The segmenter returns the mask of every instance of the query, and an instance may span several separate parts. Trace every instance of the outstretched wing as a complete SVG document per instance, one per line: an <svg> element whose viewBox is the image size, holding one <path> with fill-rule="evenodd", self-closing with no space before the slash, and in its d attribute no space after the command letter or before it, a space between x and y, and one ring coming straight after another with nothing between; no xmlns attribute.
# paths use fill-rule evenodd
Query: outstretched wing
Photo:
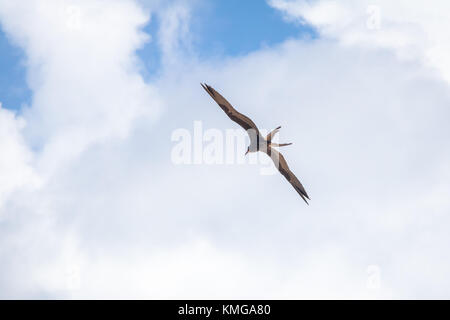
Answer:
<svg viewBox="0 0 450 320"><path fill-rule="evenodd" d="M287 163L285 159L281 153L274 149L269 147L267 153L272 159L275 165L278 169L281 174L289 181L294 188L308 205L307 199L310 200L308 195L303 186L298 179L294 174L289 168Z"/></svg>
<svg viewBox="0 0 450 320"><path fill-rule="evenodd" d="M239 112L220 94L216 90L210 86L206 84L201 84L202 86L228 116L232 120L237 123L247 131L251 129L254 130L258 137L260 135L259 130L254 122L248 117L244 115Z"/></svg>

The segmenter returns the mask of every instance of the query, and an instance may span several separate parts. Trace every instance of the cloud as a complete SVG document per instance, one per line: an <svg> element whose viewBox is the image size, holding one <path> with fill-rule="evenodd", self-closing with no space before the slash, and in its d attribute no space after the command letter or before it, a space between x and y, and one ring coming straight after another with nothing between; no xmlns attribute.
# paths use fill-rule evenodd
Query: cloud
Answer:
<svg viewBox="0 0 450 320"><path fill-rule="evenodd" d="M151 83L143 82L135 52L149 38L139 30L149 19L148 13L133 1L104 1L68 2L30 2L29 6L0 1L0 18L4 29L25 51L28 58L28 75L33 94L32 104L20 117L0 108L0 121L11 128L3 140L13 144L21 161L9 160L44 181L36 189L28 188L30 177L8 186L1 206L0 293L1 297L76 298L383 298L448 297L450 256L443 250L448 242L449 178L448 118L449 86L419 58L404 59L393 46L356 44L343 45L338 34L326 33L314 41L292 40L239 57L216 57L200 62L182 41L192 36L188 23L193 10L187 2L175 2L167 7L145 3L163 17L156 41L167 57L161 76ZM238 109L251 117L261 128L270 129L282 124L280 140L295 144L282 150L292 170L296 173L312 197L311 206L307 207L281 175L260 176L260 167L249 165L199 165L175 166L171 161L171 133L178 128L192 129L194 120L202 120L203 128L236 128L198 84L206 81L225 95ZM304 19L319 29L328 22L331 31L339 21L320 10ZM335 15L352 8L336 7Z"/></svg>
<svg viewBox="0 0 450 320"><path fill-rule="evenodd" d="M450 61L449 57L450 49L450 37L446 31L448 24L448 20L443 12L447 12L450 8L448 1L438 1L432 6L425 7L422 1L387 1L383 0L369 1L337 1L331 0L309 1L300 0L296 1L278 0L271 0L267 3L285 14L286 18L315 26L323 36L334 38L347 45L357 45L372 48L382 48L393 49L401 59L420 59L426 66L434 68L443 76L446 81L450 83Z"/></svg>
<svg viewBox="0 0 450 320"><path fill-rule="evenodd" d="M0 175L2 178L0 184L0 209L10 194L22 187L35 187L39 184L39 180L33 168L33 155L26 145L22 136L22 130L25 125L24 119L17 117L10 111L2 108L0 102L0 150L3 152L0 160Z"/></svg>
<svg viewBox="0 0 450 320"><path fill-rule="evenodd" d="M10 262L4 264L4 269L30 281L24 286L17 286L17 292L40 293L39 289L33 289L35 270L42 270L42 265L51 264L44 256L51 256L50 261L59 259L58 254L63 255L66 234L70 233L70 226L54 224L54 219L67 219L67 210L56 209L58 201L66 196L60 193L56 196L52 194L52 187L61 183L60 176L90 148L111 140L126 139L137 120L151 122L155 120L161 108L161 102L154 87L144 82L140 74L136 50L145 44L148 38L140 29L148 22L149 16L134 1L110 1L106 7L104 1L31 1L22 4L0 1L0 17L3 29L14 42L23 48L26 55L27 76L29 85L33 93L30 108L22 109L20 117L15 117L11 112L1 109L1 147L5 152L1 164L2 182L0 187L2 214L5 218L3 225L4 258ZM6 276L2 287L11 289L10 295L14 295L14 282L10 285ZM40 243L39 249L29 250L30 244L36 241ZM30 190L37 176L40 182L38 188ZM24 253L13 258L14 248ZM61 246L52 243L56 237ZM31 222L37 229L30 231ZM22 264L22 268L16 269L16 263ZM7 291L2 290L3 297Z"/></svg>
<svg viewBox="0 0 450 320"><path fill-rule="evenodd" d="M165 65L175 64L179 58L179 54L190 48L192 39L191 40L190 25L191 15L190 8L186 3L176 2L174 4L166 7L159 12L160 21L160 25L158 39Z"/></svg>
<svg viewBox="0 0 450 320"><path fill-rule="evenodd" d="M304 183L312 198L311 207L303 209L291 187L279 176L257 178L250 168L226 170L236 182L228 187L225 179L211 168L209 177L220 182L220 189L234 202L227 207L213 210L217 228L225 233L235 229L234 240L220 238L220 231L212 232L209 236L238 250L259 250L272 257L298 266L298 272L321 283L319 274L303 269L310 256L323 255L326 248L333 244L344 252L335 259L315 260L317 267L329 262L322 274L326 276L334 272L333 265L345 264L361 273L339 274L349 282L341 287L341 297L365 296L364 274L367 266L377 263L383 271L383 296L425 296L431 291L430 282L443 289L442 282L448 280L442 272L425 276L424 269L411 267L414 261L422 259L431 265L441 263L442 253L423 249L428 245L437 247L446 242L446 233L434 226L448 224L449 203L441 197L448 189L445 182L448 177L448 150L445 138L449 133L444 119L448 117L448 85L418 63L404 62L389 50L366 50L339 46L334 41L320 40L315 42L291 41L275 48L254 53L246 57L225 61L214 61L193 71L181 72L185 77L180 85L179 94L169 105L179 105L174 101L203 101L202 95L191 97L189 92L195 92L195 79L205 78L260 126L270 129L282 124L281 141L295 141L294 146L282 149L292 169ZM191 110L194 118L205 114L210 125L227 128L230 121L207 99L206 104ZM307 296L312 286L301 287L293 278L287 277L294 287L298 285L297 295ZM327 285L323 282L319 289L326 293ZM219 196L216 201L223 203Z"/></svg>
<svg viewBox="0 0 450 320"><path fill-rule="evenodd" d="M139 29L148 22L148 18L138 6L131 1L113 1L105 7L103 1L80 1L75 4L71 1L32 1L22 4L1 3L0 14L5 31L19 44L24 48L27 57L28 77L33 94L32 106L23 113L28 123L25 133L34 147L42 150L42 170L53 170L46 167L63 163L67 159L75 157L92 144L113 137L126 137L134 121L138 118L155 116L160 107L160 103L153 87L145 83L139 73L135 51L145 43L147 36ZM67 148L67 141L71 141L71 148ZM27 21L26 25L18 21Z"/></svg>

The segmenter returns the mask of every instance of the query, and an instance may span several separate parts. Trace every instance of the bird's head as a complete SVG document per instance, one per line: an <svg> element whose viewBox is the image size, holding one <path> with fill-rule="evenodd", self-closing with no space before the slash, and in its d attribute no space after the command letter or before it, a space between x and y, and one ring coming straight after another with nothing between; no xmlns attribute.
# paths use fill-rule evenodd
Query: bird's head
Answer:
<svg viewBox="0 0 450 320"><path fill-rule="evenodd" d="M246 152L245 155L247 155L250 151L250 147L248 147Z"/></svg>

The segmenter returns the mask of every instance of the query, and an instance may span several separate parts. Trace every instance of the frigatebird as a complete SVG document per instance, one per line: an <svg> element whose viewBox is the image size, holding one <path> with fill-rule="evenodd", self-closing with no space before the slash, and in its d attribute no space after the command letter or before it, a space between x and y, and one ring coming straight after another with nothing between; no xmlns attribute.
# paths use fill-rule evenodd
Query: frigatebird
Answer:
<svg viewBox="0 0 450 320"><path fill-rule="evenodd" d="M272 142L272 139L276 133L280 130L280 126L275 129L264 138L259 131L258 127L256 125L250 118L239 112L220 94L215 89L208 85L201 83L202 86L228 116L232 120L246 130L250 138L250 144L245 154L246 155L250 152L256 152L261 151L266 153L273 161L279 171L290 183L307 204L310 199L302 184L289 168L286 161L281 153L280 153L273 147L279 147L291 145L291 143L278 144Z"/></svg>

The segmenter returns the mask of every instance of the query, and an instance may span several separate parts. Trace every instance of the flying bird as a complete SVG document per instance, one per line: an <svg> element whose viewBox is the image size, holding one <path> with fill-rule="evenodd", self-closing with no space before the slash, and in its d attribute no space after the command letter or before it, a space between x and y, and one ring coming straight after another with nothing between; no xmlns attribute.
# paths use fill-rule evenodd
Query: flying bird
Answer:
<svg viewBox="0 0 450 320"><path fill-rule="evenodd" d="M277 151L274 147L279 147L291 145L291 143L278 144L271 141L274 136L282 127L278 127L271 132L265 137L262 136L256 125L250 118L239 112L220 94L212 87L206 84L201 84L202 86L228 116L232 120L246 130L250 138L250 144L245 154L246 155L250 152L256 152L261 151L266 153L272 160L279 171L290 183L307 204L310 199L302 184L289 168L285 159L281 153Z"/></svg>

